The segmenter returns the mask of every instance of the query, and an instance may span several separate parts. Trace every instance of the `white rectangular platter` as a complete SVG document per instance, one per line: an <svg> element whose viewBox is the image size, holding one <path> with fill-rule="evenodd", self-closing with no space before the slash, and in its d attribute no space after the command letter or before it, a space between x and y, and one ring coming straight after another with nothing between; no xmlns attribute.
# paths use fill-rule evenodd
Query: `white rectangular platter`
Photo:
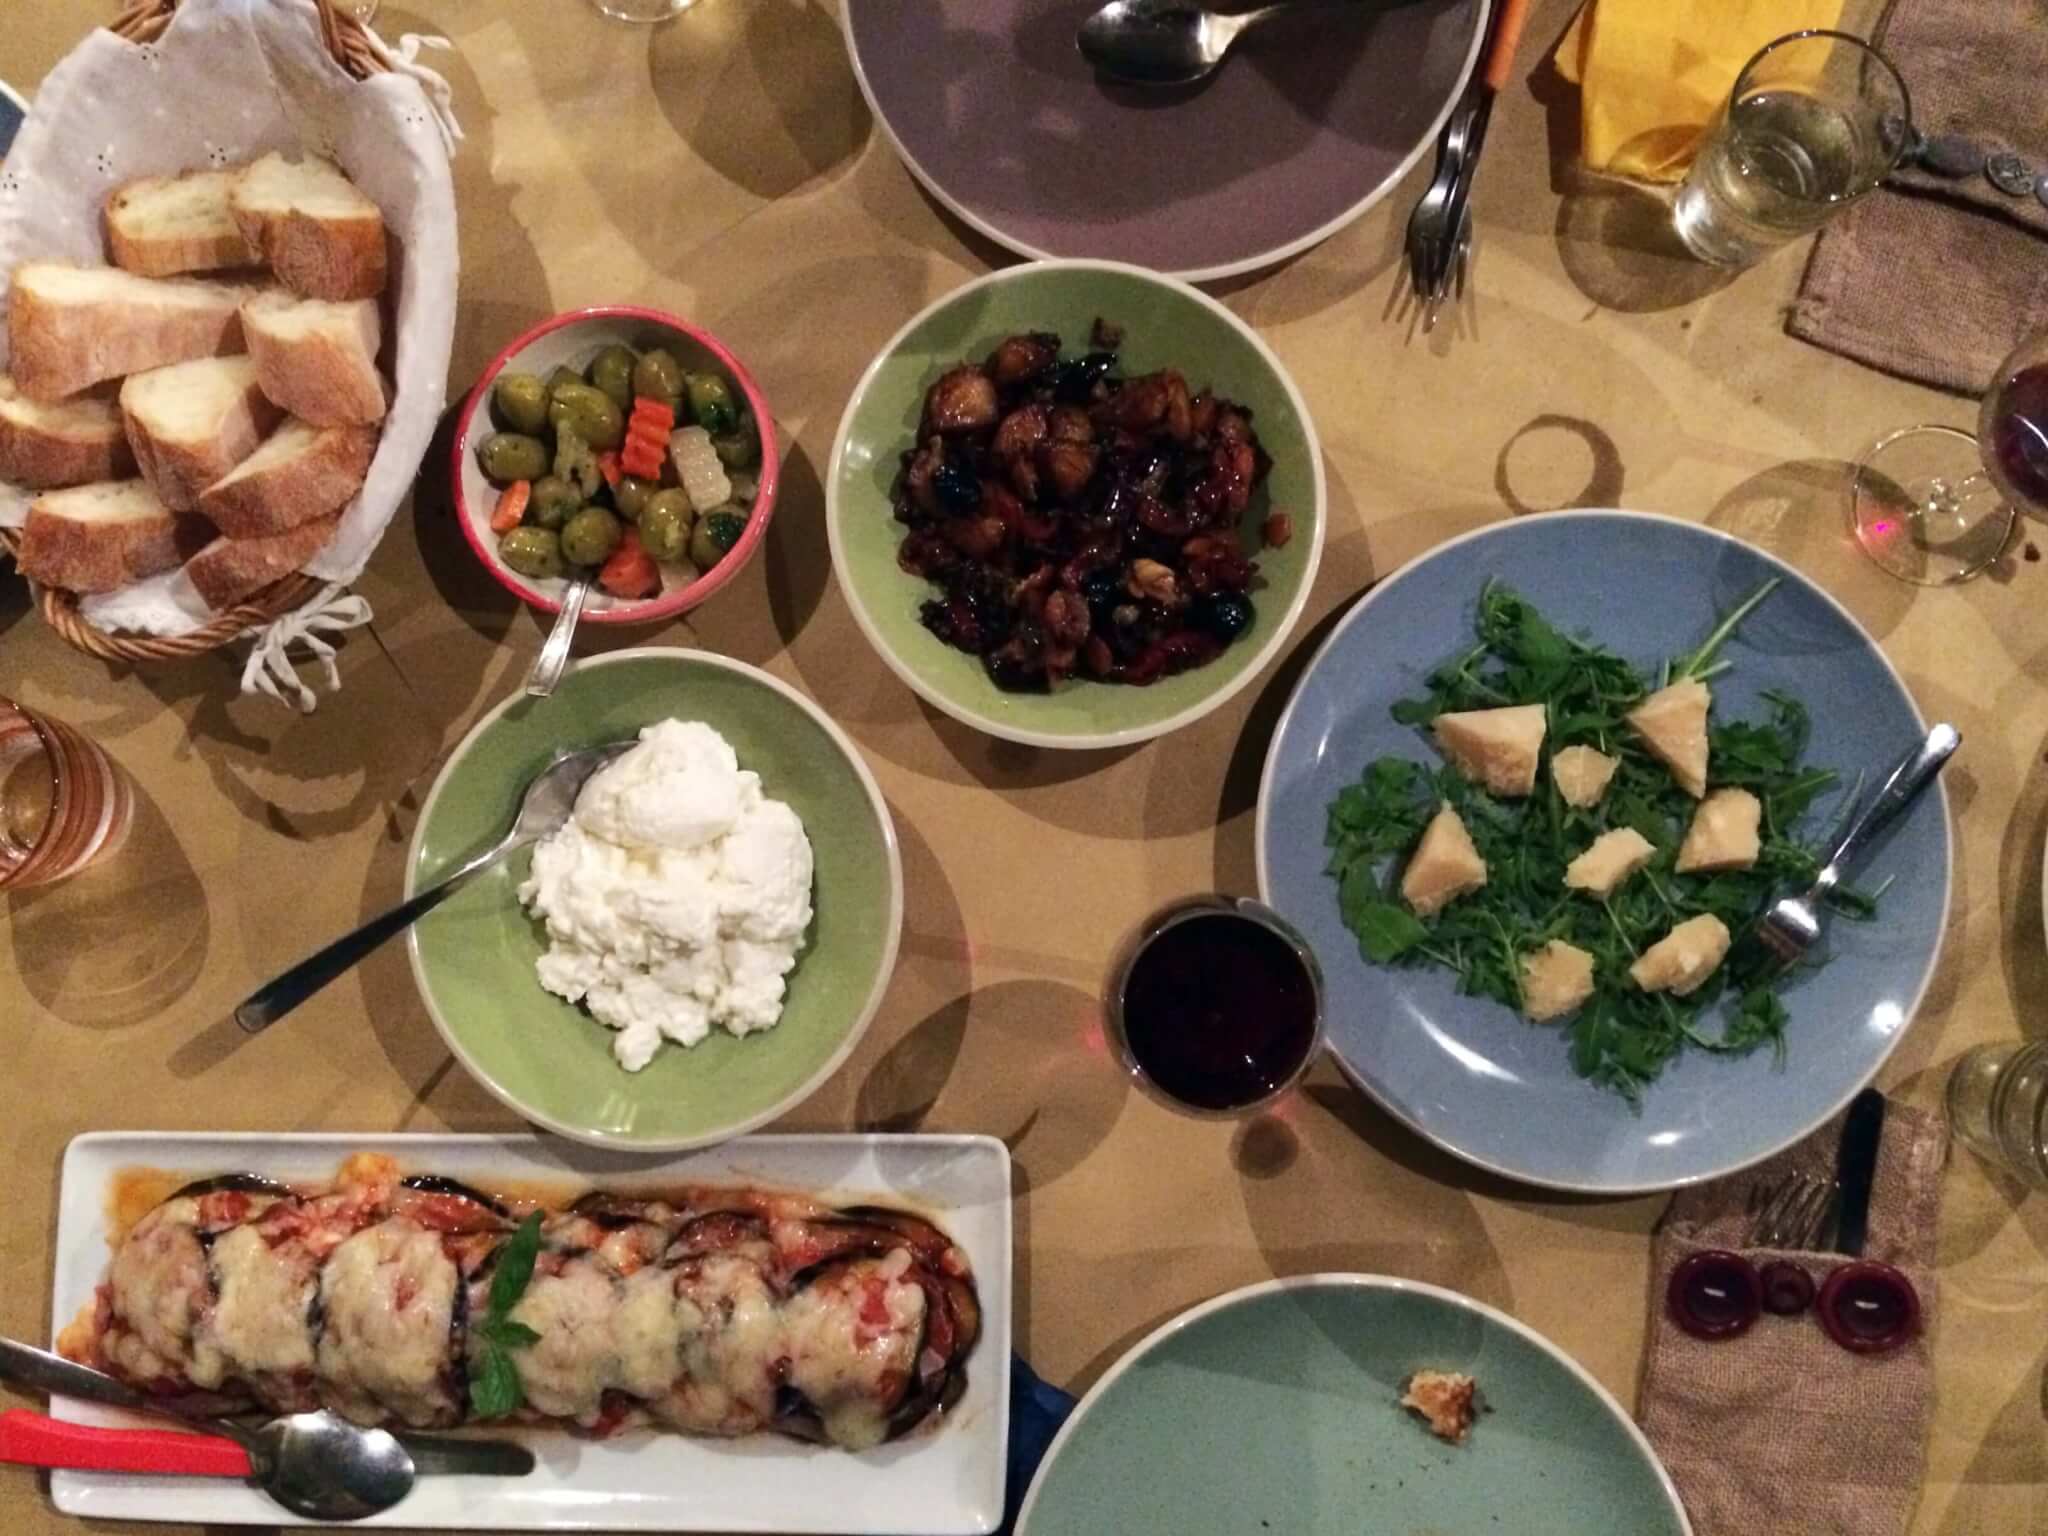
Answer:
<svg viewBox="0 0 2048 1536"><path fill-rule="evenodd" d="M899 1203L936 1220L968 1255L979 1289L985 1330L970 1359L966 1395L942 1423L870 1452L855 1454L763 1435L732 1442L637 1433L602 1443L557 1430L520 1431L540 1462L527 1478L423 1478L407 1500L360 1526L532 1530L772 1532L803 1536L981 1536L999 1525L1004 1503L1011 1345L1012 1240L1009 1155L1000 1140L978 1136L761 1135L692 1154L653 1159L615 1154L540 1135L222 1135L110 1132L79 1136L68 1147L62 1171L52 1317L58 1331L91 1302L109 1261L106 1201L116 1175L127 1167L159 1168L198 1177L242 1169L286 1180L326 1180L351 1152L388 1153L408 1172L434 1172L486 1187L496 1180L541 1180L626 1190L688 1181L788 1187L833 1203ZM252 1487L221 1480L58 1470L52 1476L52 1496L61 1512L92 1518L272 1525L300 1524ZM123 1425L140 1422L115 1410L57 1398L50 1411L72 1422Z"/></svg>

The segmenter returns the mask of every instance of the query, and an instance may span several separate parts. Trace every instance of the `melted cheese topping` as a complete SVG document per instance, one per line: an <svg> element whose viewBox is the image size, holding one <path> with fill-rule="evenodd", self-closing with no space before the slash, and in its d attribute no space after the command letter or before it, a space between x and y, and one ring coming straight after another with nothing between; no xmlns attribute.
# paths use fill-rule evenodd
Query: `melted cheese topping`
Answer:
<svg viewBox="0 0 2048 1536"><path fill-rule="evenodd" d="M205 1253L194 1229L199 1206L195 1199L185 1197L160 1205L141 1220L118 1247L109 1272L111 1308L121 1326L108 1333L104 1346L109 1363L131 1378L141 1380L187 1375L191 1366L191 1338L195 1319L212 1298Z"/></svg>
<svg viewBox="0 0 2048 1536"><path fill-rule="evenodd" d="M325 1326L318 1351L318 1372L335 1409L362 1423L378 1423L388 1414L418 1427L452 1423L460 1417L461 1407L447 1387L458 1271L438 1235L400 1217L370 1227L341 1243L327 1260L319 1283Z"/></svg>
<svg viewBox="0 0 2048 1536"><path fill-rule="evenodd" d="M681 1340L681 1371L655 1409L660 1416L684 1431L729 1436L750 1433L768 1422L773 1415L784 1334L775 1296L757 1263L739 1255L710 1257L683 1267L677 1282L677 1308Z"/></svg>
<svg viewBox="0 0 2048 1536"><path fill-rule="evenodd" d="M792 1296L784 1311L789 1384L803 1393L818 1413L829 1439L854 1450L876 1446L886 1438L889 1417L912 1377L923 1332L926 1298L920 1285L902 1280L910 1256L900 1249L881 1261L860 1261Z"/></svg>
<svg viewBox="0 0 2048 1536"><path fill-rule="evenodd" d="M218 1296L193 1333L193 1380L202 1385L216 1384L229 1372L242 1376L285 1376L310 1369L315 1362L311 1310L317 1284L316 1271L307 1254L290 1243L273 1248L253 1226L239 1226L218 1237L209 1256Z"/></svg>
<svg viewBox="0 0 2048 1536"><path fill-rule="evenodd" d="M573 1419L587 1428L598 1421L603 1390L615 1384L622 1371L611 1325L617 1308L614 1282L598 1263L574 1259L553 1276L536 1273L510 1317L540 1334L537 1343L512 1353L529 1404L543 1414Z"/></svg>

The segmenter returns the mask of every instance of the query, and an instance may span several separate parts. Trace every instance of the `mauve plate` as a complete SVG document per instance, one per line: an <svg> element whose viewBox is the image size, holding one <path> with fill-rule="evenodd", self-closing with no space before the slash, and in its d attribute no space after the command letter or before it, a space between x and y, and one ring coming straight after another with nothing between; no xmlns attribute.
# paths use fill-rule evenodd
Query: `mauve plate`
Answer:
<svg viewBox="0 0 2048 1536"><path fill-rule="evenodd" d="M1874 921L1833 920L1824 944L1827 962L1792 979L1783 993L1790 1016L1783 1064L1768 1049L1730 1060L1689 1049L1644 1093L1640 1110L1574 1074L1560 1029L1527 1023L1495 1001L1460 995L1448 972L1369 965L1341 920L1324 842L1328 803L1375 756L1436 761L1422 734L1389 718L1393 701L1422 693L1427 672L1472 645L1475 599L1488 577L1504 579L1568 633L1584 634L1642 667L1695 648L1739 601L1774 574L1784 581L1743 623L1721 654L1733 667L1713 682L1715 719L1758 719L1764 689L1785 690L1810 709L1809 763L1839 770L1845 788L1817 803L1802 831L1833 825L1846 789L1864 772L1867 791L1926 730L1903 681L1857 622L1820 588L1775 558L1714 530L1647 514L1593 511L1536 515L1488 527L1442 546L1381 582L1337 625L1302 677L1273 737L1256 810L1259 894L1307 936L1325 972L1329 1047L1349 1075L1390 1113L1442 1149L1506 1177L1576 1192L1620 1195L1691 1184L1748 1167L1812 1132L1872 1078L1902 1037L1924 994L1943 936L1953 868L1946 795L1939 784L1911 809L1854 877L1868 889L1895 875Z"/></svg>
<svg viewBox="0 0 2048 1536"><path fill-rule="evenodd" d="M980 232L1025 255L1112 258L1200 281L1259 269L1324 240L1387 193L1431 145L1468 78L1478 49L1486 0L1427 0L1312 7L1249 33L1216 75L1195 88L1143 88L1099 82L1075 45L1078 27L1102 0L845 0L844 17L854 69L869 104L907 166L940 202Z"/></svg>

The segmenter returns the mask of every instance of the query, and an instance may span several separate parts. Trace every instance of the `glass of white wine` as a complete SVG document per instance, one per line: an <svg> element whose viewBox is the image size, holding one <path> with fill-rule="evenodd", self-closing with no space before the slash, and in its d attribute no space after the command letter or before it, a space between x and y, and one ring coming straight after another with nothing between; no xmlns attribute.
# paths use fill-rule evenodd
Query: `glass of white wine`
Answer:
<svg viewBox="0 0 2048 1536"><path fill-rule="evenodd" d="M1687 250L1703 262L1726 267L1747 266L1793 238L1812 232L1880 184L1913 143L1910 96L1898 72L1872 45L1848 33L1810 29L1777 39L1760 50L1740 72L1718 122L1709 130L1673 206L1674 225Z"/></svg>

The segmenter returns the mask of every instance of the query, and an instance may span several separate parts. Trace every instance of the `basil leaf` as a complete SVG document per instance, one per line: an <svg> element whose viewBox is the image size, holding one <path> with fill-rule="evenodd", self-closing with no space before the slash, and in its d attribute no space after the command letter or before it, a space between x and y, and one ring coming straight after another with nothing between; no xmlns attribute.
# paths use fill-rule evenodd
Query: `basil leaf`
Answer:
<svg viewBox="0 0 2048 1536"><path fill-rule="evenodd" d="M523 1388L516 1368L509 1354L495 1344L485 1342L473 1361L469 1379L469 1392L472 1415L480 1419L504 1418L517 1411L523 1401Z"/></svg>
<svg viewBox="0 0 2048 1536"><path fill-rule="evenodd" d="M518 1302L530 1282L541 1242L541 1213L531 1212L499 1251L493 1274L489 1297L489 1320L503 1318Z"/></svg>
<svg viewBox="0 0 2048 1536"><path fill-rule="evenodd" d="M489 1320L482 1329L483 1336L492 1343L506 1350L530 1347L539 1342L540 1335L530 1327L507 1318Z"/></svg>

